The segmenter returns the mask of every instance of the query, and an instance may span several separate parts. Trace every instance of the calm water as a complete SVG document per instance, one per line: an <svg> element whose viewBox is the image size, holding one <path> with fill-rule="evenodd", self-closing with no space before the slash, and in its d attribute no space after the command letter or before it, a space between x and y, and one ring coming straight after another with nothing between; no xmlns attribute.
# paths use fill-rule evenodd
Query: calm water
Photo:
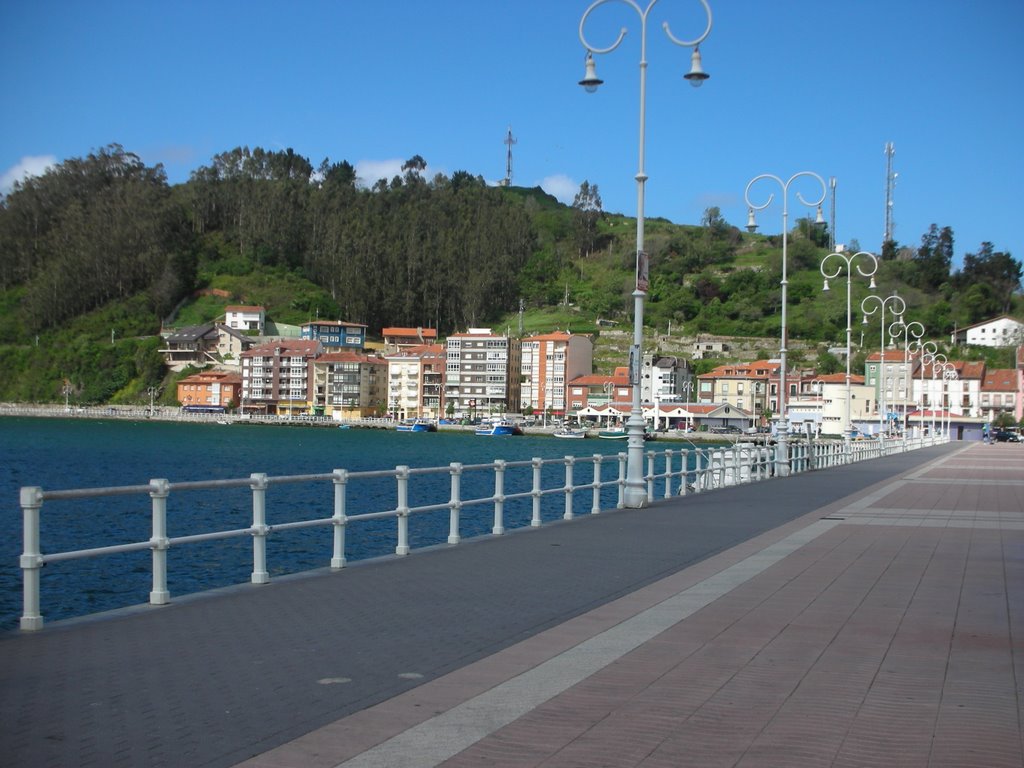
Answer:
<svg viewBox="0 0 1024 768"><path fill-rule="evenodd" d="M625 441L564 441L546 437L483 437L462 433L400 433L378 430L146 422L4 418L0 426L0 629L15 628L21 613L21 575L22 519L18 496L20 486L37 485L47 490L143 484L154 478L182 481L247 477L255 471L274 476L331 472L335 467L352 471L444 466L454 461L470 464L625 451ZM146 602L151 585L149 551L48 564L43 570L41 611L46 622ZM42 551L55 552L147 540L150 536L150 498L140 495L81 501L47 501L42 508ZM168 586L172 596L248 581L252 567L251 538L238 538L171 548L168 555ZM168 536L248 527L251 523L251 492L247 489L172 493L168 506ZM329 566L333 531L327 526L276 533L268 538L268 566L271 576ZM333 511L333 487L330 482L272 486L267 493L267 524L329 517ZM349 524L345 551L349 561L394 553L395 521L389 520ZM394 479L351 481L347 494L349 515L395 508ZM448 511L412 516L410 523L410 546L414 549L447 540ZM448 501L451 481L445 473L412 478L409 503L414 506ZM491 505L465 508L461 528L463 538L488 533L493 520ZM488 497L493 493L493 472L473 472L463 475L462 498ZM529 499L505 504L505 528L528 525L532 509ZM531 487L530 469L507 472L505 493L521 492ZM564 496L544 496L544 521L562 517ZM564 483L564 467L546 468L545 487ZM591 482L593 470L590 463L578 465L573 476L577 484ZM590 491L576 493L576 514L589 513ZM602 497L602 508L614 507L617 492L609 488ZM607 464L604 479L617 477L617 464Z"/></svg>

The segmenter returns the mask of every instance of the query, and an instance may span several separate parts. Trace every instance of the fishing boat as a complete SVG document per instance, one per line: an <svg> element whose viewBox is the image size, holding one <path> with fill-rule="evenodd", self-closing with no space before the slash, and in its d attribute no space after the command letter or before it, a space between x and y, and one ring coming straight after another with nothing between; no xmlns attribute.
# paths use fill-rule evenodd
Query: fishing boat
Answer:
<svg viewBox="0 0 1024 768"><path fill-rule="evenodd" d="M598 437L602 439L626 439L628 435L625 428L619 427L599 430Z"/></svg>
<svg viewBox="0 0 1024 768"><path fill-rule="evenodd" d="M396 430L400 432L432 432L437 430L436 424L426 419L411 419L402 421L396 426Z"/></svg>
<svg viewBox="0 0 1024 768"><path fill-rule="evenodd" d="M570 439L583 439L587 437L586 429L573 429L566 427L564 427L557 430L552 435L557 438Z"/></svg>
<svg viewBox="0 0 1024 768"><path fill-rule="evenodd" d="M506 419L497 418L484 421L475 431L475 434L479 436L493 436L516 435L522 434L521 430L511 421Z"/></svg>

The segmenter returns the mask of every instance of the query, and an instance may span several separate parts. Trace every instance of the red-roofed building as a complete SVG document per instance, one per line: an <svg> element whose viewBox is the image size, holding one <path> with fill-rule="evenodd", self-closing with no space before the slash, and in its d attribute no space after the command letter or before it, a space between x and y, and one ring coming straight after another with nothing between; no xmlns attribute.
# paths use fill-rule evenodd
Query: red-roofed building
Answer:
<svg viewBox="0 0 1024 768"><path fill-rule="evenodd" d="M415 348L436 343L438 335L436 329L419 327L415 328L393 327L382 328L382 335L385 347L389 350L399 350L409 348Z"/></svg>
<svg viewBox="0 0 1024 768"><path fill-rule="evenodd" d="M530 336L523 339L521 343L519 408L521 413L536 413L561 416L572 410L567 383L592 373L593 343L589 336L557 331L553 333Z"/></svg>
<svg viewBox="0 0 1024 768"><path fill-rule="evenodd" d="M446 363L445 351L443 345L433 344L401 348L385 357L387 364L387 396L388 412L396 419L422 418L437 419L443 417L443 380Z"/></svg>
<svg viewBox="0 0 1024 768"><path fill-rule="evenodd" d="M381 357L352 350L347 350L321 354L312 364L314 387L314 412L336 419L356 419L383 415L386 408L387 382L387 361Z"/></svg>
<svg viewBox="0 0 1024 768"><path fill-rule="evenodd" d="M266 322L266 309L262 306L228 305L225 309L225 323L228 327L238 331L252 331L262 335Z"/></svg>
<svg viewBox="0 0 1024 768"><path fill-rule="evenodd" d="M779 406L778 388L781 363L775 360L757 360L749 363L736 363L719 366L708 373L698 376L697 400L702 403L729 403L759 417L768 412L777 413ZM795 377L786 381L792 398L797 393L798 381Z"/></svg>
<svg viewBox="0 0 1024 768"><path fill-rule="evenodd" d="M239 375L223 371L204 371L179 380L177 387L177 400L182 406L195 407L214 407L228 409L237 406L241 398L241 379Z"/></svg>
<svg viewBox="0 0 1024 768"><path fill-rule="evenodd" d="M313 394L313 374L311 361L322 352L322 346L318 341L296 340L280 340L255 347L241 354L242 372L242 410L257 410L271 414L286 415L308 413L312 412Z"/></svg>
<svg viewBox="0 0 1024 768"><path fill-rule="evenodd" d="M571 415L589 407L597 407L612 404L625 408L627 414L631 410L632 396L632 388L629 382L627 367L618 367L611 376L603 374L592 374L576 377L568 383L568 407Z"/></svg>
<svg viewBox="0 0 1024 768"><path fill-rule="evenodd" d="M1016 369L993 369L987 371L981 385L981 398L980 403L982 414L989 422L997 416L1004 413L1014 416L1017 408L1020 390L1020 380L1021 372Z"/></svg>

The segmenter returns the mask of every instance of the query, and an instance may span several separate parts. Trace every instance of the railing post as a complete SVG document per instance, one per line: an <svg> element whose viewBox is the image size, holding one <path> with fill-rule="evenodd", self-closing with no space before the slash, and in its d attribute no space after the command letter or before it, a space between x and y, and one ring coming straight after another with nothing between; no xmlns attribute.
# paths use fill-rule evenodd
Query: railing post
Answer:
<svg viewBox="0 0 1024 768"><path fill-rule="evenodd" d="M150 542L152 547L152 588L149 601L151 605L166 605L171 597L167 588L167 550L169 546L166 523L167 501L169 494L169 481L165 479L151 479L149 484L151 488L150 495L152 502L152 525Z"/></svg>
<svg viewBox="0 0 1024 768"><path fill-rule="evenodd" d="M573 468L576 457L570 456L564 456L565 466L565 485L564 489L565 497L565 506L563 515L563 519L568 520L573 520L573 493L574 489L573 482Z"/></svg>
<svg viewBox="0 0 1024 768"><path fill-rule="evenodd" d="M43 492L41 487L21 487L20 494L20 501L23 517L23 552L19 561L23 576L23 611L20 621L20 629L25 630L40 630L43 625L43 618L40 612L40 574L43 563L40 545L40 512L43 501Z"/></svg>
<svg viewBox="0 0 1024 768"><path fill-rule="evenodd" d="M344 568L346 564L345 549L347 520L346 509L346 496L348 472L343 469L335 469L332 474L332 481L334 488L334 513L332 517L333 537L333 552L330 567L335 570Z"/></svg>
<svg viewBox="0 0 1024 768"><path fill-rule="evenodd" d="M671 499L673 451L670 449L665 451L665 484L664 499Z"/></svg>
<svg viewBox="0 0 1024 768"><path fill-rule="evenodd" d="M409 467L404 465L396 466L397 494L397 541L395 555L403 556L409 554L408 535L408 520L409 516L408 491Z"/></svg>
<svg viewBox="0 0 1024 768"><path fill-rule="evenodd" d="M601 511L600 503L601 487L601 482L602 454L594 454L592 458L594 465L591 514L599 514Z"/></svg>
<svg viewBox="0 0 1024 768"><path fill-rule="evenodd" d="M689 454L687 449L681 449L681 478L679 496L687 496L688 474L688 462Z"/></svg>
<svg viewBox="0 0 1024 768"><path fill-rule="evenodd" d="M492 535L500 535L505 532L503 521L504 487L504 476L506 468L506 461L502 460L495 460L494 464L495 470L494 513L494 518L492 530Z"/></svg>
<svg viewBox="0 0 1024 768"><path fill-rule="evenodd" d="M654 502L655 492L655 451L646 452L647 465L646 486L647 504Z"/></svg>
<svg viewBox="0 0 1024 768"><path fill-rule="evenodd" d="M625 507L624 498L626 479L626 469L627 453L618 453L619 465L618 492L617 504L617 508L621 509Z"/></svg>
<svg viewBox="0 0 1024 768"><path fill-rule="evenodd" d="M542 470L543 460L537 457L532 458L533 481L533 485L531 494L532 498L532 508L531 527L540 527L542 523L541 518L542 480Z"/></svg>
<svg viewBox="0 0 1024 768"><path fill-rule="evenodd" d="M250 476L253 501L253 517L251 530L253 538L253 571L251 575L251 582L255 584L269 583L269 575L266 565L266 539L269 529L266 523L266 513L265 500L267 484L267 475L263 473L252 473Z"/></svg>
<svg viewBox="0 0 1024 768"><path fill-rule="evenodd" d="M702 473L703 453L699 448L695 452L695 459L694 482L693 486L695 495L701 492Z"/></svg>
<svg viewBox="0 0 1024 768"><path fill-rule="evenodd" d="M463 465L457 462L453 462L449 464L451 479L450 514L449 536L447 540L449 544L455 544L459 543L461 539L460 532L460 517L462 505L461 498L461 477L463 469Z"/></svg>

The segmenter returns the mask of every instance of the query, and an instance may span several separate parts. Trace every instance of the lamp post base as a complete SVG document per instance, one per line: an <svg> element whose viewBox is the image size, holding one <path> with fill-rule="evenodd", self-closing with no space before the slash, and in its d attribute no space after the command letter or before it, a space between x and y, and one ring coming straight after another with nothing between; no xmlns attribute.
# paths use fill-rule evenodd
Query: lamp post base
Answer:
<svg viewBox="0 0 1024 768"><path fill-rule="evenodd" d="M645 422L640 414L631 414L626 426L628 435L627 456L627 473L623 499L625 507L634 509L647 507L649 503L644 477L644 438Z"/></svg>

